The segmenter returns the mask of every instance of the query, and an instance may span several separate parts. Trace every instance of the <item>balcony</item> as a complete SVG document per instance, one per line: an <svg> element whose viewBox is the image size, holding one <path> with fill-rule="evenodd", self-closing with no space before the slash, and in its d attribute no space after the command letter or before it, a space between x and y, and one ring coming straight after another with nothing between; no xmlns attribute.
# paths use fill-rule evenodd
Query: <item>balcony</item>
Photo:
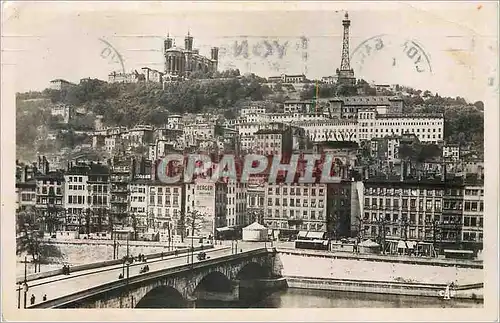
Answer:
<svg viewBox="0 0 500 323"><path fill-rule="evenodd" d="M112 187L110 190L111 193L129 193L129 190L125 187Z"/></svg>
<svg viewBox="0 0 500 323"><path fill-rule="evenodd" d="M124 199L112 199L109 201L113 204L127 204L128 202L128 200Z"/></svg>

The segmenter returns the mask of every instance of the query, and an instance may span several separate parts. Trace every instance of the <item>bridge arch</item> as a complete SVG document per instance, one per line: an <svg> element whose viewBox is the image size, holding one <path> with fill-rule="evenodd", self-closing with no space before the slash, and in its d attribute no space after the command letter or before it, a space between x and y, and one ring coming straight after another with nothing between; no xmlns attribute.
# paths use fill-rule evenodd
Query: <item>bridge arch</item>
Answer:
<svg viewBox="0 0 500 323"><path fill-rule="evenodd" d="M218 271L212 271L201 279L195 288L195 292L205 291L208 292L230 292L232 287L230 279L224 274Z"/></svg>
<svg viewBox="0 0 500 323"><path fill-rule="evenodd" d="M268 266L262 265L256 262L249 262L249 263L242 267L237 274L236 277L239 280L248 280L268 278L271 276L271 270Z"/></svg>
<svg viewBox="0 0 500 323"><path fill-rule="evenodd" d="M135 308L183 308L188 307L188 302L176 288L169 286L163 285L154 288L144 295L136 304Z"/></svg>

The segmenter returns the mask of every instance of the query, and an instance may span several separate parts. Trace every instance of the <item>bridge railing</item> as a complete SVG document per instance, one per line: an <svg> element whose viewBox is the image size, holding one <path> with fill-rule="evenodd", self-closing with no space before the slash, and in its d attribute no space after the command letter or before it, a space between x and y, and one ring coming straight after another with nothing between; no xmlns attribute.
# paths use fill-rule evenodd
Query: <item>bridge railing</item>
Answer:
<svg viewBox="0 0 500 323"><path fill-rule="evenodd" d="M123 279L117 280L107 283L85 290L51 300L28 307L31 308L60 308L66 305L69 305L94 296L120 288L128 288L145 282L163 277L167 275L171 275L220 263L239 259L243 255L246 257L258 255L264 253L269 253L268 248L260 248L253 250L205 260L193 263L194 264L185 264L143 274L129 278L128 281Z"/></svg>
<svg viewBox="0 0 500 323"><path fill-rule="evenodd" d="M123 260L121 259L116 259L114 260L109 260L80 265L72 266L70 268L70 272L76 272L80 271L93 269L110 266L122 264ZM31 281L55 276L63 274L62 268L60 269L54 270L33 274L27 276L27 281ZM148 259L153 258L157 258L162 256L170 256L175 254L175 250L169 251L147 254L145 255ZM202 245L194 248L195 251L205 250L214 248L214 245ZM189 247L185 247L187 248L177 249L178 254L184 254L189 251ZM24 277L16 277L16 283L19 284L24 282Z"/></svg>

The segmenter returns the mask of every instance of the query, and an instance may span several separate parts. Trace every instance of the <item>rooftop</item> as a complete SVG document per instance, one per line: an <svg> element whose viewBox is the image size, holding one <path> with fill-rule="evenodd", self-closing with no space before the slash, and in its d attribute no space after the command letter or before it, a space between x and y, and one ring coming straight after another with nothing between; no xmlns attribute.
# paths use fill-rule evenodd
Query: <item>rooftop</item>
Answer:
<svg viewBox="0 0 500 323"><path fill-rule="evenodd" d="M340 101L344 103L344 105L389 105L391 101L399 101L403 99L397 96L353 96L351 97L335 97L330 99L330 101Z"/></svg>

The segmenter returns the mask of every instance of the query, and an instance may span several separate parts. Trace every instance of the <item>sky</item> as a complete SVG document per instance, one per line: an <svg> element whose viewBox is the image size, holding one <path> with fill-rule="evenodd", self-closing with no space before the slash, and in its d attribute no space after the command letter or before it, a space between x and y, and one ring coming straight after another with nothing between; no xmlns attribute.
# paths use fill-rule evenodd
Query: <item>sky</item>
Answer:
<svg viewBox="0 0 500 323"><path fill-rule="evenodd" d="M177 46L184 47L184 36L189 32L194 38L194 47L200 49L200 53L209 56L211 46L220 47L219 70L238 67L242 73L252 72L264 77L282 74L303 74L312 79L333 75L340 65L344 14L348 11L350 21L350 62L356 76L377 84L401 84L453 97L460 96L470 101L481 100L484 93L498 86L497 5L492 2L399 3L395 2L345 3L312 2L287 4L267 2L221 4L205 2L195 4L170 2L85 2L34 3L22 2L4 4L2 24L2 68L12 72L11 82L17 92L46 89L51 79L61 78L77 83L81 78L90 77L106 80L111 71L131 71L146 66L163 71L162 45L167 33L173 37Z"/></svg>

